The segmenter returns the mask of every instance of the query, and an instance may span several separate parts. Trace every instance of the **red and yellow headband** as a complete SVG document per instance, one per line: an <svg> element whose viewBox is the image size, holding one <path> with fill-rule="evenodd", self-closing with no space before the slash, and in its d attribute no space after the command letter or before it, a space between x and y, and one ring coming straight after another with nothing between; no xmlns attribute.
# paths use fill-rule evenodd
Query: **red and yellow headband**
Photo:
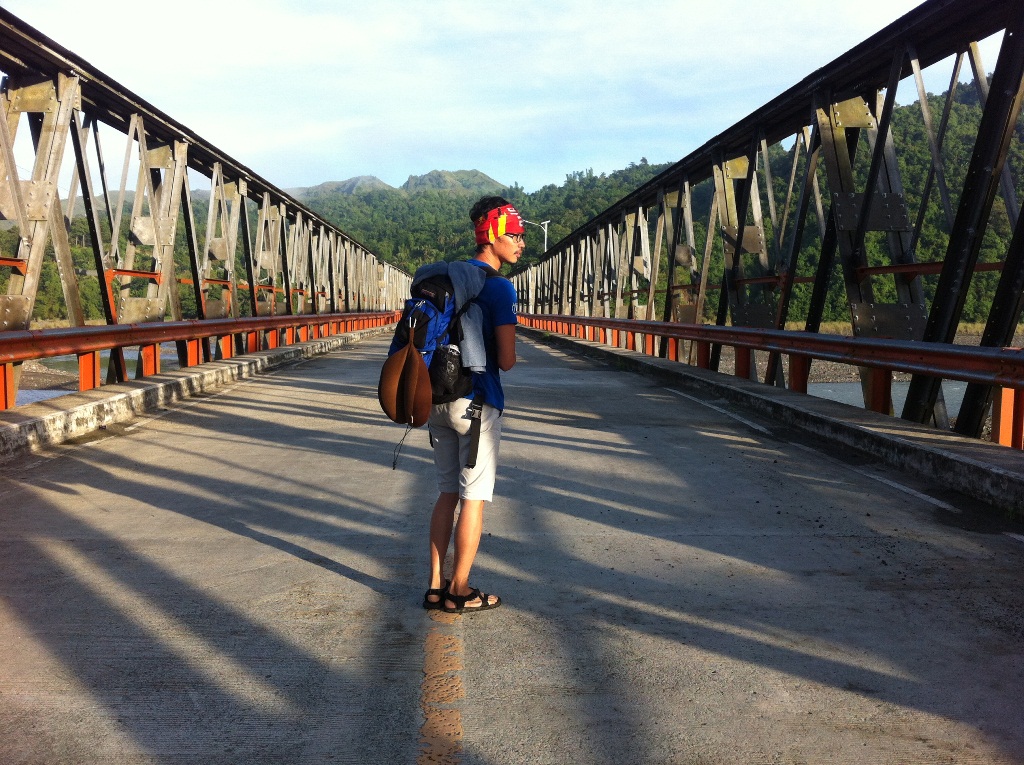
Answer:
<svg viewBox="0 0 1024 765"><path fill-rule="evenodd" d="M475 223L475 236L477 245L492 243L500 236L508 234L523 234L525 231L521 216L512 205L505 205L491 210Z"/></svg>

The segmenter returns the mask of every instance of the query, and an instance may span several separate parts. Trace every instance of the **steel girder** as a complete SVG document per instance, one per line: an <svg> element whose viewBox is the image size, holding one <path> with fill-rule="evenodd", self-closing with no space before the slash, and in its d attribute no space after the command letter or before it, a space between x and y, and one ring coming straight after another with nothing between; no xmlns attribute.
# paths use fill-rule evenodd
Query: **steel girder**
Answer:
<svg viewBox="0 0 1024 765"><path fill-rule="evenodd" d="M930 0L819 70L711 140L565 238L515 277L536 312L558 313L560 303L542 298L571 289L556 264L569 256L583 258L582 272L595 274L593 316L619 318L652 316L654 295L665 292L665 321L701 322L708 293L719 289L717 324L783 329L793 320L811 332L819 331L832 279L841 279L855 337L953 342L972 275L977 268L1003 271L983 342L996 346L1010 343L1024 308L1024 235L1019 232L1001 264L977 264L978 246L992 223L993 199L1000 196L1014 226L1019 213L1014 181L1006 159L1019 114L1024 73L1024 5L997 0ZM965 60L970 62L983 111L971 165L963 185L953 186L944 164L946 130ZM923 188L905 189L899 162L909 138L892 130L897 87L906 80L917 88L930 166ZM903 417L948 424L937 379L915 377ZM951 65L950 91L936 129L921 73L936 64ZM971 385L957 429L977 435L992 392L983 385ZM979 55L978 42L998 34L1004 39L990 89ZM918 263L922 243L943 243L949 237L944 261ZM794 288L810 288L805 315L791 316ZM765 381L780 383L782 359L776 352L769 356ZM945 230L938 231L924 214L937 195ZM647 288L637 290L638 258L650 260ZM939 274L934 299L929 300L923 277ZM702 255L694 221L708 222ZM721 273L709 273L713 253L725 261ZM772 176L782 154L787 156L788 172ZM872 399L871 376L863 375L865 402ZM648 255L640 244L649 233L656 244ZM817 235L820 247L808 248L809 233ZM665 284L655 286L664 260Z"/></svg>

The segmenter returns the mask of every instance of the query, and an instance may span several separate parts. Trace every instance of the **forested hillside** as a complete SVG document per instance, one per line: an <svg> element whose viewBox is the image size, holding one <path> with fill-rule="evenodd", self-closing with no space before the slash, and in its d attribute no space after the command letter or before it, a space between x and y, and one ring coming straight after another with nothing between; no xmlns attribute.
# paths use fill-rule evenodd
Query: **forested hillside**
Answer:
<svg viewBox="0 0 1024 765"><path fill-rule="evenodd" d="M643 157L639 163L613 173L596 175L591 170L570 174L562 185L551 184L529 194L517 185L507 187L477 171L439 172L412 178L399 189L389 187L376 179L364 180L364 187L348 191L343 184L326 184L310 189L295 190L298 199L388 261L411 272L422 263L468 257L475 247L468 213L476 199L486 194L500 194L516 204L526 218L536 223L549 220L548 243L553 244L627 194L669 166L652 165ZM539 227L527 226L528 256L535 257L542 251L543 231Z"/></svg>
<svg viewBox="0 0 1024 765"><path fill-rule="evenodd" d="M438 171L411 177L398 189L368 175L290 191L295 197L387 261L411 272L422 263L470 256L475 246L467 213L478 196L498 193L512 200L530 222L550 221L547 240L551 246L668 167L641 160L609 174L583 170L529 193L517 185L508 186L475 170ZM909 210L916 211L931 161L919 104L897 107L892 125ZM967 169L981 112L974 87L959 86L948 125L943 151L953 210ZM81 215L71 224L70 239L88 317L101 317L98 282L88 271L95 268L88 230ZM949 231L937 191L932 190L923 234L916 248L917 259L925 263L944 259ZM62 290L52 252L45 264L34 314L37 319L64 318ZM997 198L980 257L982 263L1004 259L1012 232L1002 197ZM984 321L998 278L998 272L975 273L964 310L964 321ZM694 187L694 215L697 250L702 253L713 189L710 180ZM816 216L810 215L797 270L800 277L813 275L821 245ZM776 203L781 207L790 175L790 146L776 145L770 151ZM838 274L834 274L827 303L825 321L849 321L848 307ZM1011 148L1010 165L1019 180L1024 172L1024 130L1021 126ZM527 226L527 261L537 258L543 249L544 234L539 226ZM176 258L180 278L190 276L183 224L179 222ZM869 264L886 263L883 234L869 236L867 247ZM809 285L796 286L790 316L801 319L810 296ZM203 242L206 194L196 191L194 199L198 241ZM0 255L13 254L18 238L17 229L0 230ZM878 279L876 301L894 302L894 281ZM863 186L869 155L866 139L858 152L855 168ZM712 250L711 278L716 284L722 271L721 246ZM195 315L191 289L182 285L181 293L186 315ZM929 96L933 116L942 114L944 95ZM818 169L826 210L829 197L823 169ZM10 268L0 268L0 290L5 290ZM926 294L934 290L936 276L924 278ZM762 188L762 205L767 219L767 191ZM125 214L121 241L125 242L129 215ZM246 271L240 261L235 274L241 279ZM708 301L709 315L713 314L716 297ZM1017 195L1024 199L1024 188L1018 180Z"/></svg>

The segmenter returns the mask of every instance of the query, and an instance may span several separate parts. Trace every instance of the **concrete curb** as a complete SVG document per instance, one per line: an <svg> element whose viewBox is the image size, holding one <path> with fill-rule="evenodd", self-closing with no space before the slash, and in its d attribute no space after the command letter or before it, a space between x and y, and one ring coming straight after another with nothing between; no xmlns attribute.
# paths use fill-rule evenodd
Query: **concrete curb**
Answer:
<svg viewBox="0 0 1024 765"><path fill-rule="evenodd" d="M110 425L126 422L139 415L163 408L189 397L214 390L226 384L267 372L288 363L324 354L339 348L353 345L365 338L392 331L392 327L380 327L338 335L173 371L135 381L103 386L94 390L70 394L0 412L0 462L5 462L25 453L64 443Z"/></svg>
<svg viewBox="0 0 1024 765"><path fill-rule="evenodd" d="M826 440L840 443L875 457L892 466L937 482L947 487L984 501L1013 516L1024 516L1024 452L940 431L933 428L850 406L635 352L519 326L516 331L552 346L569 349L620 368L711 394L770 417L778 422Z"/></svg>

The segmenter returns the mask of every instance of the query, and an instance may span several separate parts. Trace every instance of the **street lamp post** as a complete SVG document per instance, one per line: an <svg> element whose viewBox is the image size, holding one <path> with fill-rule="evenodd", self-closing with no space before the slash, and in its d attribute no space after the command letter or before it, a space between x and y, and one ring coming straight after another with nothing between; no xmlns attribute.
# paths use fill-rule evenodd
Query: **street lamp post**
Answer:
<svg viewBox="0 0 1024 765"><path fill-rule="evenodd" d="M547 248L547 238L548 226L551 221L549 220L538 223L530 221L523 219L523 222L532 225L542 228L544 233L544 243L542 252L546 252Z"/></svg>

